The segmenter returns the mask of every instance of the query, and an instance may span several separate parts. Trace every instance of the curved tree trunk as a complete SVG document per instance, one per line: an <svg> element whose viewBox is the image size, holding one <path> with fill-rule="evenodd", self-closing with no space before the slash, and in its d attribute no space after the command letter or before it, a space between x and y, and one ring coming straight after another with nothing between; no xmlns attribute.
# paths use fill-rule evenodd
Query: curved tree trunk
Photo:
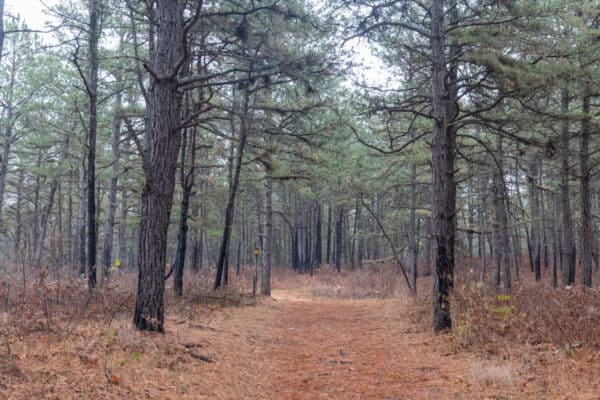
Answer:
<svg viewBox="0 0 600 400"><path fill-rule="evenodd" d="M189 171L185 172L185 163L187 147L187 137L184 136L181 152L181 174L180 178L182 189L181 210L177 240L177 248L175 261L173 266L174 272L174 289L176 296L183 296L183 277L187 244L188 223L190 200L194 182L195 160L195 133L193 129L188 129L184 135L189 135L190 145L189 143L190 159Z"/></svg>
<svg viewBox="0 0 600 400"><path fill-rule="evenodd" d="M224 230L219 253L219 258L217 262L217 271L214 284L214 290L227 283L227 272L226 268L227 256L229 249L230 239L234 216L235 206L235 199L237 194L241 169L247 136L248 130L249 95L249 88L245 86L243 95L242 108L240 111L240 125L238 139L238 144L234 162L235 162L234 168L225 209L225 215Z"/></svg>
<svg viewBox="0 0 600 400"><path fill-rule="evenodd" d="M41 268L42 253L46 236L49 216L52 210L55 194L57 190L58 184L57 180L53 179L50 185L50 189L45 207L43 208L38 229L39 229L38 239L36 242L36 246L34 252L34 258L33 263L36 268Z"/></svg>

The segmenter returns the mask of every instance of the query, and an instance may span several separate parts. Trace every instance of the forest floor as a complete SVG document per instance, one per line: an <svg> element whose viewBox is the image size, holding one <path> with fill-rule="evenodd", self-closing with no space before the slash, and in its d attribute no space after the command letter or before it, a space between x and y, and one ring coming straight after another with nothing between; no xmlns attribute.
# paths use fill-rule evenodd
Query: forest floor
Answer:
<svg viewBox="0 0 600 400"><path fill-rule="evenodd" d="M127 313L114 314L104 319L67 321L61 330L34 329L14 336L3 336L5 350L0 357L0 399L351 399L410 400L418 399L600 399L600 354L584 347L567 354L549 345L516 346L496 355L456 348L451 334L433 335L430 326L430 309L425 298L416 301L408 297L350 299L345 296L325 296L324 292L340 294L339 285L327 292L328 284L306 276L292 281L275 282L272 298L257 300L239 295L235 301L191 301L169 305L165 335L136 332L132 327Z"/></svg>

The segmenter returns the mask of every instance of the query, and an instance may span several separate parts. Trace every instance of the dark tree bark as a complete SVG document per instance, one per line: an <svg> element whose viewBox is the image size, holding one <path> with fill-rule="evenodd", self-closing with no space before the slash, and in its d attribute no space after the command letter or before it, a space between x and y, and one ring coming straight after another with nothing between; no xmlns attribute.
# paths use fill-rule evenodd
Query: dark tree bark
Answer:
<svg viewBox="0 0 600 400"><path fill-rule="evenodd" d="M562 239L563 257L561 258L562 274L562 282L564 286L570 285L575 283L576 248L574 240L574 232L570 204L569 175L569 150L570 138L569 129L570 125L567 116L569 109L569 94L567 89L561 89L561 112L565 117L561 121L560 152L561 167L560 174L561 176L560 183L562 225Z"/></svg>
<svg viewBox="0 0 600 400"><path fill-rule="evenodd" d="M38 229L39 229L38 239L36 242L36 248L35 246L33 265L37 268L41 268L42 266L41 262L43 249L46 236L48 223L48 219L52 210L53 205L56 191L57 191L58 183L56 179L52 179L48 196L45 207L43 208Z"/></svg>
<svg viewBox="0 0 600 400"><path fill-rule="evenodd" d="M118 231L118 241L119 247L118 252L119 258L122 264L126 262L127 256L127 247L128 243L127 236L127 229L128 207L127 200L128 192L125 190L123 190L121 196L122 196L120 210L120 219ZM127 265L122 265L121 269L122 268L130 267Z"/></svg>
<svg viewBox="0 0 600 400"><path fill-rule="evenodd" d="M521 254L520 237L520 228L514 211L511 207L510 197L507 189L505 185L506 205L507 213L513 217L512 224L508 226L511 231L509 237L509 242L512 242L512 251L515 268L515 276L518 281L520 278L520 258ZM511 173L515 178L515 191L520 191L520 185L518 161L515 159L514 168ZM506 221L509 221L508 217Z"/></svg>
<svg viewBox="0 0 600 400"><path fill-rule="evenodd" d="M109 183L109 188L107 214L105 222L103 246L101 261L102 273L105 280L109 278L110 270L112 263L113 241L115 218L117 207L118 176L119 172L120 144L121 122L121 118L119 114L121 109L122 97L121 93L117 93L116 97L115 105L117 112L113 119L111 148L113 161L112 160L111 175Z"/></svg>
<svg viewBox="0 0 600 400"><path fill-rule="evenodd" d="M4 198L7 176L9 169L9 159L11 148L17 137L13 129L18 117L18 113L13 112L14 93L16 84L17 70L17 57L18 53L15 50L11 55L10 76L6 94L3 100L3 106L6 110L6 116L3 122L4 128L2 135L2 149L0 163L0 215L4 204ZM1 50L2 46L0 43L0 60L1 58ZM0 20L2 20L2 15L0 12Z"/></svg>
<svg viewBox="0 0 600 400"><path fill-rule="evenodd" d="M23 191L24 173L24 169L20 169L18 173L18 189L16 202L15 207L15 226L14 247L15 261L18 261L21 254L21 248L22 226L22 220L21 213L23 201Z"/></svg>
<svg viewBox="0 0 600 400"><path fill-rule="evenodd" d="M73 171L69 171L69 177L67 191L67 208L66 235L67 261L69 269L73 269L75 262L72 249L73 249L74 236L73 235L73 201L72 197L73 183Z"/></svg>
<svg viewBox="0 0 600 400"><path fill-rule="evenodd" d="M365 249L364 250L363 228L362 207L359 201L356 211L357 229L357 236L358 234L357 243L358 241L357 250L357 266L362 269L363 265L363 261Z"/></svg>
<svg viewBox="0 0 600 400"><path fill-rule="evenodd" d="M226 204L225 213L224 230L216 268L217 269L214 286L214 290L226 284L227 274L225 261L229 250L229 246L235 207L235 200L238 190L240 174L248 130L249 94L249 88L245 86L243 94L242 108L239 113L240 121L237 150L235 156L235 164Z"/></svg>
<svg viewBox="0 0 600 400"><path fill-rule="evenodd" d="M358 220L357 216L359 213L360 201L357 197L355 208L354 220L352 229L351 240L351 246L350 259L351 267L354 271L357 265L356 255L357 245L357 237L356 239L358 228Z"/></svg>
<svg viewBox="0 0 600 400"><path fill-rule="evenodd" d="M264 207L265 211L265 230L264 253L264 264L262 272L261 294L267 296L271 296L271 279L272 257L272 250L274 237L273 236L273 208L272 201L273 191L272 178L271 176L272 172L270 167L267 167L265 173Z"/></svg>
<svg viewBox="0 0 600 400"><path fill-rule="evenodd" d="M553 238L553 260L551 270L551 275L552 285L555 289L558 285L558 269L559 263L562 263L562 258L560 254L560 239L562 235L559 224L560 218L560 203L558 197L558 195L554 195L553 201L554 207L553 206L554 218L554 225L556 225L552 228Z"/></svg>
<svg viewBox="0 0 600 400"><path fill-rule="evenodd" d="M78 261L79 276L84 277L86 273L86 252L85 248L86 238L86 205L87 205L85 193L86 188L85 183L85 172L83 167L80 172L79 181L78 206L77 230L77 239L76 246L74 249L75 257Z"/></svg>
<svg viewBox="0 0 600 400"><path fill-rule="evenodd" d="M177 239L177 247L175 259L173 266L174 272L174 289L175 295L179 297L183 295L183 280L185 261L187 246L187 233L189 229L188 225L190 200L194 183L195 161L195 154L196 150L195 139L196 132L191 127L183 131L183 143L181 147L181 156L180 183L182 188L181 207L179 225ZM189 141L189 156L190 162L189 168L186 172L186 153L188 150L188 139Z"/></svg>
<svg viewBox="0 0 600 400"><path fill-rule="evenodd" d="M505 289L510 289L512 284L511 269L511 257L510 240L508 222L508 217L507 213L509 208L506 184L504 178L504 153L502 145L503 143L502 136L498 135L497 142L498 147L496 157L499 164L498 167L500 174L498 183L500 184L499 190L501 194L501 214L499 215L501 227L502 253L503 277L503 284Z"/></svg>
<svg viewBox="0 0 600 400"><path fill-rule="evenodd" d="M430 276L431 274L432 243L431 236L432 234L431 217L427 217L425 224L425 234L424 257L423 270L422 272L423 276Z"/></svg>
<svg viewBox="0 0 600 400"><path fill-rule="evenodd" d="M589 163L589 144L591 135L590 124L590 104L589 89L585 89L583 97L582 111L584 116L581 123L580 144L580 176L581 198L581 240L582 250L581 254L582 274L582 284L587 287L591 287L592 283L592 254L593 238L590 183L591 177L591 171Z"/></svg>
<svg viewBox="0 0 600 400"><path fill-rule="evenodd" d="M192 233L192 238L193 246L192 244L191 265L192 270L195 274L201 269L202 263L201 256L202 258L202 231L195 226ZM195 205L192 212L193 219L197 219L199 215L199 205Z"/></svg>
<svg viewBox="0 0 600 400"><path fill-rule="evenodd" d="M343 206L338 206L338 211L336 220L335 239L335 266L337 273L341 272L341 263L343 251L342 246L343 248L343 223L344 211Z"/></svg>
<svg viewBox="0 0 600 400"><path fill-rule="evenodd" d="M480 178L481 183L480 188L482 195L478 207L477 214L478 214L477 218L480 231L478 235L478 249L480 260L480 270L479 272L480 282L485 282L486 264L487 260L486 251L486 235L483 231L486 223L487 201L487 177L482 175Z"/></svg>
<svg viewBox="0 0 600 400"><path fill-rule="evenodd" d="M316 221L315 228L315 249L314 256L315 262L318 266L322 264L322 225L321 208L321 204L318 200L316 203L316 213L315 217Z"/></svg>
<svg viewBox="0 0 600 400"><path fill-rule="evenodd" d="M542 239L542 244L544 263L544 269L548 271L549 265L549 250L548 252L549 241L552 235L548 228L548 223L547 212L551 212L546 208L546 203L544 199L544 193L540 191L539 197L540 207L543 218L541 219ZM541 161L539 165L538 181L540 185L544 185L543 178L543 164Z"/></svg>
<svg viewBox="0 0 600 400"><path fill-rule="evenodd" d="M96 213L95 168L96 161L97 123L98 85L98 74L99 66L98 61L100 28L99 23L100 13L99 0L90 0L89 11L89 28L88 32L89 58L89 75L84 79L89 99L89 111L87 168L87 226L88 224L87 250L88 285L90 289L95 289L97 282L96 266L97 244Z"/></svg>
<svg viewBox="0 0 600 400"><path fill-rule="evenodd" d="M331 202L329 202L328 205L327 227L326 240L326 262L327 264L331 264L331 252L332 224L332 211Z"/></svg>
<svg viewBox="0 0 600 400"><path fill-rule="evenodd" d="M493 283L494 287L499 287L502 274L504 277L503 282L505 289L510 289L511 285L510 256L510 248L508 232L508 223L506 201L506 188L504 178L504 162L503 141L501 135L497 135L496 149L495 153L494 184L494 239L495 255L494 260Z"/></svg>
<svg viewBox="0 0 600 400"><path fill-rule="evenodd" d="M534 272L536 281L541 281L541 254L540 233L539 222L541 217L539 207L539 190L537 186L538 166L537 156L535 154L530 162L529 191L529 199L531 211L531 226L530 259L533 263L532 268Z"/></svg>
<svg viewBox="0 0 600 400"><path fill-rule="evenodd" d="M431 8L431 24L430 41L432 66L431 77L432 94L431 101L434 121L431 145L432 153L432 226L433 252L435 259L435 274L433 295L434 317L434 331L439 332L452 326L449 296L454 284L454 252L455 240L456 190L454 179L454 162L456 142L456 126L452 123L458 115L456 78L457 72L454 62L449 66L446 58L445 17L446 13L444 0L433 0ZM454 60L459 49L451 45L449 59ZM456 7L450 7L450 18L455 20Z"/></svg>
<svg viewBox="0 0 600 400"><path fill-rule="evenodd" d="M409 231L410 239L410 278L414 296L417 296L417 274L418 246L419 241L418 232L416 211L417 201L417 180L416 162L411 162L411 178L410 186L411 190L410 199L410 214L409 225L410 233Z"/></svg>
<svg viewBox="0 0 600 400"><path fill-rule="evenodd" d="M32 226L32 237L33 249L30 248L28 256L32 263L34 258L35 250L38 245L39 237L40 229L39 231L40 211L40 192L42 183L42 179L40 175L37 175L35 179L34 194L34 208ZM42 151L39 149L35 167L40 168L42 159Z"/></svg>
<svg viewBox="0 0 600 400"><path fill-rule="evenodd" d="M5 37L4 30L4 21L3 23L4 15L4 0L0 0L0 62L1 64L3 52L4 38Z"/></svg>
<svg viewBox="0 0 600 400"><path fill-rule="evenodd" d="M179 128L182 104L182 94L178 89L177 76L181 67L186 62L185 39L187 32L183 19L185 3L177 0L156 0L156 33L155 48L148 69L152 71L147 99L146 149L143 155L145 182L142 193L141 222L139 252L139 277L134 322L138 329L151 331L164 332L164 295L167 234L175 184L176 167L181 137Z"/></svg>

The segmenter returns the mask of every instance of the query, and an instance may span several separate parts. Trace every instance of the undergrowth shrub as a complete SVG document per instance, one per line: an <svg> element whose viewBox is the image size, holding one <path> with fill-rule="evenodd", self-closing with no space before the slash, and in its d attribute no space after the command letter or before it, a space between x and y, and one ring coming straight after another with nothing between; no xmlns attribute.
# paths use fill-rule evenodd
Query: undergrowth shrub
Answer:
<svg viewBox="0 0 600 400"><path fill-rule="evenodd" d="M319 297L330 298L352 299L375 298L387 298L400 295L404 295L409 293L403 276L397 272L394 266L387 264L369 264L360 269L350 270L343 270L338 274L333 267L328 266L324 266L317 270L312 282L312 294Z"/></svg>
<svg viewBox="0 0 600 400"><path fill-rule="evenodd" d="M574 349L584 346L600 350L600 291L596 289L571 288L567 289L556 289L540 283L524 282L513 288L509 294L501 294L497 291L480 283L459 284L454 288L453 301L455 323L451 336L454 346L479 350L494 354L517 343L528 345L549 345L563 350L568 356Z"/></svg>

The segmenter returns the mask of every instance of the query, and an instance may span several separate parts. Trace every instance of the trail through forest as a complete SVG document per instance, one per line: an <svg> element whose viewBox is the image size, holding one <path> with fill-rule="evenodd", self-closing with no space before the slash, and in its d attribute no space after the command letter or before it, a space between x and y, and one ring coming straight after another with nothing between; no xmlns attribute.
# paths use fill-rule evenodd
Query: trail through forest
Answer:
<svg viewBox="0 0 600 400"><path fill-rule="evenodd" d="M236 310L234 315L217 323L219 331L232 333L243 344L228 355L228 364L239 369L237 378L230 379L223 393L214 392L205 398L318 399L368 399L391 400L446 399L597 399L598 385L590 368L598 359L566 360L564 355L548 350L519 358L519 349L515 349L516 356L485 359L478 355L462 351L454 351L448 336L431 334L428 305L416 304L411 298L348 300L315 298L306 290L275 290L271 300L250 309ZM570 381L576 376L581 380L579 385ZM235 332L247 332L239 338ZM252 359L250 366L242 361Z"/></svg>
<svg viewBox="0 0 600 400"><path fill-rule="evenodd" d="M183 303L177 313L168 315L166 335L142 333L134 330L125 315L112 321L109 326L83 322L67 338L45 333L29 335L10 343L12 365L5 357L0 377L0 399L66 399L85 398L122 399L373 399L384 400L453 399L597 399L600 355L587 352L568 357L550 347L515 349L503 356L491 356L453 349L451 337L431 333L428 304L406 297L354 300L315 297L308 286L293 290L275 289L271 298L240 306Z"/></svg>
<svg viewBox="0 0 600 400"><path fill-rule="evenodd" d="M272 398L291 399L415 399L454 398L461 393L466 393L468 388L463 379L466 364L462 360L452 356L439 338L421 332L415 326L418 315L405 306L407 301L389 301L373 300L355 301L307 300L295 297L296 293L278 291L274 295L276 312L272 332L275 336L269 349L275 362L280 366L275 378L275 392Z"/></svg>

